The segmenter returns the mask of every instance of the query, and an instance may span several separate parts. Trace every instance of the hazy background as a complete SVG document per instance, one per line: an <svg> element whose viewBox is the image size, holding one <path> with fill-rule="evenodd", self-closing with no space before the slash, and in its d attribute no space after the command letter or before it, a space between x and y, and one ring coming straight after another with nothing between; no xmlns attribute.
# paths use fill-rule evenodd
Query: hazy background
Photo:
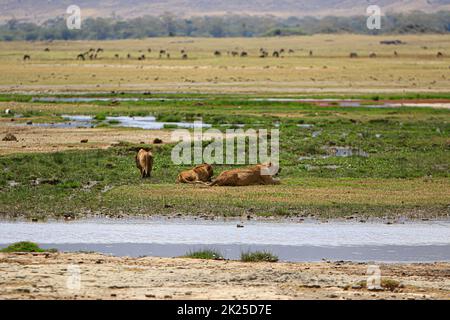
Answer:
<svg viewBox="0 0 450 320"><path fill-rule="evenodd" d="M87 17L119 17L123 19L129 19L147 15L160 15L167 12L184 17L211 15L223 15L228 13L256 15L295 16L312 16L319 17L329 15L344 16L363 15L368 5L373 4L379 5L386 13L403 12L418 10L430 13L442 10L450 10L450 0L320 0L216 0L83 0L0 0L0 20L18 19L33 22L40 22L57 17L62 16L68 6L74 4L80 6L83 10L83 14Z"/></svg>
<svg viewBox="0 0 450 320"><path fill-rule="evenodd" d="M304 35L322 33L394 34L450 33L450 0L380 0L376 1L362 0L219 0L70 0L0 0L0 40L8 41L17 40L77 40L84 39L97 40L176 36L205 37L242 37ZM366 8L371 4L380 5L383 17L381 30L368 30L366 26ZM82 29L74 31L67 30L65 19L67 7L73 4L78 5L82 11Z"/></svg>

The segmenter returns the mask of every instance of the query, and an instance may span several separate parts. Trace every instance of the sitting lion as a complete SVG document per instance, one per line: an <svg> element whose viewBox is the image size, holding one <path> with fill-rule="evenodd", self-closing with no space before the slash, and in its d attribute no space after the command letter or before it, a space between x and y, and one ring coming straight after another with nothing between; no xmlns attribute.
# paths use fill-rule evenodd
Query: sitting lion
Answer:
<svg viewBox="0 0 450 320"><path fill-rule="evenodd" d="M140 170L141 176L142 178L146 178L151 176L152 169L153 163L153 156L151 152L143 149L140 149L135 158L137 168Z"/></svg>
<svg viewBox="0 0 450 320"><path fill-rule="evenodd" d="M256 165L252 167L240 169L235 169L222 172L209 186L239 186L262 185L271 185L280 184L280 180L272 178L282 170L271 163L267 164L262 164Z"/></svg>
<svg viewBox="0 0 450 320"><path fill-rule="evenodd" d="M184 171L179 174L177 178L177 183L194 183L201 182L205 183L210 182L213 175L213 169L211 165L206 163L199 165L194 168L190 170Z"/></svg>

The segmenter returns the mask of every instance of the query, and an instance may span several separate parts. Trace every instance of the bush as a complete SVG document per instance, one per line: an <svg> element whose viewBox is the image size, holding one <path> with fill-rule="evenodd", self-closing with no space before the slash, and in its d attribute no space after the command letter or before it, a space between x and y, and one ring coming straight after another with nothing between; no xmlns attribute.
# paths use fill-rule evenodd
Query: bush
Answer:
<svg viewBox="0 0 450 320"><path fill-rule="evenodd" d="M246 262L276 262L279 260L277 256L269 252L265 251L257 251L253 252L249 252L241 253L241 261Z"/></svg>
<svg viewBox="0 0 450 320"><path fill-rule="evenodd" d="M18 242L12 244L6 248L0 250L0 252L8 253L19 252L56 252L56 249L43 249L38 246L38 244L31 242L25 241L21 241L23 242Z"/></svg>
<svg viewBox="0 0 450 320"><path fill-rule="evenodd" d="M193 251L188 252L184 257L189 258L198 259L217 260L223 259L222 254L216 250L206 249L205 250Z"/></svg>
<svg viewBox="0 0 450 320"><path fill-rule="evenodd" d="M97 114L94 118L94 119L98 121L102 121L106 120L106 114L102 113Z"/></svg>

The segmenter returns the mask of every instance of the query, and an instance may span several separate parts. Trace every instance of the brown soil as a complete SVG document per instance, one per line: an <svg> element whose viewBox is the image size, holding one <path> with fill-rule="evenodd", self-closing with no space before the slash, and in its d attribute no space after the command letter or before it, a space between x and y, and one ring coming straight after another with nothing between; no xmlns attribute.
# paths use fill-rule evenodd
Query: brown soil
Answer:
<svg viewBox="0 0 450 320"><path fill-rule="evenodd" d="M367 264L339 262L305 263L246 263L234 261L218 261L172 258L121 258L95 254L73 253L36 253L10 254L2 253L0 257L0 299L450 299L450 263L416 264L388 264L380 265L383 281L397 284L392 290L371 291L357 284L367 279ZM68 288L69 272L73 268L79 268L81 276L80 290Z"/></svg>
<svg viewBox="0 0 450 320"><path fill-rule="evenodd" d="M138 143L143 142L150 145L156 137L165 142L170 142L170 132L161 130L134 130L103 128L66 128L62 129L56 128L43 128L28 126L17 126L7 125L0 123L0 138L9 133L17 136L18 142L12 141L0 141L0 155L16 153L31 152L52 152L79 149L102 149L110 147L114 143L122 142ZM87 144L80 141L88 139Z"/></svg>

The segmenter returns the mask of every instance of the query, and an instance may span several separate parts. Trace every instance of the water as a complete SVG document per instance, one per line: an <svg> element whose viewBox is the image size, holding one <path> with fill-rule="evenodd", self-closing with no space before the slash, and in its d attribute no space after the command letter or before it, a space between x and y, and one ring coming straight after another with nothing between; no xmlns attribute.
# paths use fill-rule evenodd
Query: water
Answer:
<svg viewBox="0 0 450 320"><path fill-rule="evenodd" d="M106 98L98 97L40 97L33 97L31 102L53 102L70 103L74 103L81 102L79 103L100 102L115 102L113 101L121 102L127 102L150 101L158 101L162 102L167 101L199 101L206 100L203 98L130 98L118 98L116 97L112 98L104 97Z"/></svg>
<svg viewBox="0 0 450 320"><path fill-rule="evenodd" d="M115 117L111 116L106 117L106 120L98 123L94 122L94 118L92 116L80 115L62 115L64 119L70 121L55 123L40 123L34 124L32 126L58 128L92 128L101 123L106 123L113 122L112 126L136 128L151 130L159 130L168 126L180 128L210 128L212 125L199 122L158 122L155 117L151 116L139 117L119 116Z"/></svg>
<svg viewBox="0 0 450 320"><path fill-rule="evenodd" d="M408 222L401 224L338 222L323 223L315 222L272 222L250 221L244 223L244 228L236 228L237 221L201 221L189 219L131 219L121 220L99 219L79 220L81 221L36 223L0 221L0 243L4 246L10 243L27 240L36 242L45 247L55 247L62 250L73 251L83 250L100 252L117 255L138 256L144 255L161 256L180 256L191 250L206 248L219 249L226 258L238 258L241 252L251 250L268 250L276 254L284 261L318 261L322 259L364 261L401 262L417 262L450 261L450 221L430 222Z"/></svg>

